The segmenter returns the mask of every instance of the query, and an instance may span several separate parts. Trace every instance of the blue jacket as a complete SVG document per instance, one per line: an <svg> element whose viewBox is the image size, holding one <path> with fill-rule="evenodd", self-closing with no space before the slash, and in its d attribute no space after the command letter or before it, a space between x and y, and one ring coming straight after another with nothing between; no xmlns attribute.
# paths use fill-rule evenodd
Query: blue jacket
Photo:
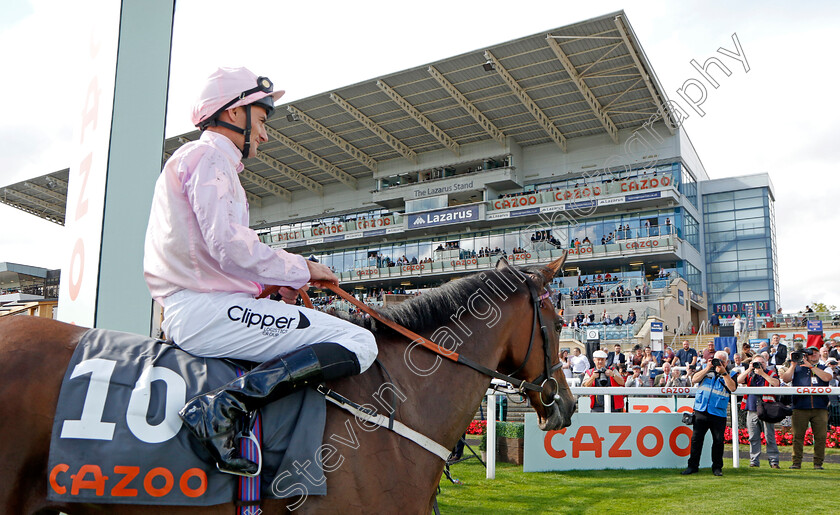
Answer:
<svg viewBox="0 0 840 515"><path fill-rule="evenodd" d="M697 393L695 397L694 412L706 412L707 414L722 417L726 417L727 413L727 407L729 400L729 391L725 384L723 377L718 376L714 378L705 377L697 387Z"/></svg>

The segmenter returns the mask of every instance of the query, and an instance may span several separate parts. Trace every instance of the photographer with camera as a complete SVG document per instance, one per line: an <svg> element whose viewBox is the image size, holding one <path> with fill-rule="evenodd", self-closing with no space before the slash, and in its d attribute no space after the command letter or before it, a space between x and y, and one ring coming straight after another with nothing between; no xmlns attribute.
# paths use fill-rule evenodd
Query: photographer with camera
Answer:
<svg viewBox="0 0 840 515"><path fill-rule="evenodd" d="M823 395L808 396L796 395L793 399L792 427L793 431L793 448L791 469L800 469L802 460L805 433L810 423L814 440L814 453L813 464L815 470L823 470L823 464L825 452L828 418L828 398ZM825 370L826 366L819 363L819 353L815 347L808 347L801 350L796 350L790 354L791 366L781 374L781 380L794 386L827 386L832 378L831 372Z"/></svg>
<svg viewBox="0 0 840 515"><path fill-rule="evenodd" d="M746 397L747 423L750 445L750 467L759 467L761 451L761 432L765 433L766 447L770 468L779 469L779 454L776 442L775 424L760 420L758 416L758 403L763 403L767 396L762 396L751 394ZM767 368L765 360L762 356L758 356L752 360L751 365L738 375L737 384L744 384L749 387L760 387L765 386L778 387L780 382L776 373L772 368ZM776 400L771 395L770 400Z"/></svg>
<svg viewBox="0 0 840 515"><path fill-rule="evenodd" d="M700 456L707 431L711 431L712 437L712 471L715 476L722 476L724 444L724 436L726 425L727 407L731 393L737 389L737 385L727 372L728 355L727 351L717 351L702 370L696 372L692 378L692 383L697 384L697 391L694 406L694 428L691 440L691 452L686 469L680 474L689 475L699 471Z"/></svg>
<svg viewBox="0 0 840 515"><path fill-rule="evenodd" d="M607 354L600 350L593 352L594 368L587 371L586 376L583 383L583 387L611 387L624 386L625 382L624 378L619 371L606 367ZM604 399L603 395L593 395L591 398L591 412L604 412ZM612 412L619 412L623 411L624 403L624 397L619 395L612 395Z"/></svg>

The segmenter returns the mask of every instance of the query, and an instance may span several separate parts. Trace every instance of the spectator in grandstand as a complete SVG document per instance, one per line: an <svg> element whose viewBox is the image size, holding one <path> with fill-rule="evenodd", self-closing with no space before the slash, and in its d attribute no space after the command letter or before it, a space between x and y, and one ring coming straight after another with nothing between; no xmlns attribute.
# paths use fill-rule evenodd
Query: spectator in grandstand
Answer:
<svg viewBox="0 0 840 515"><path fill-rule="evenodd" d="M614 367L621 363L626 363L626 357L621 351L621 344L614 344L614 350L610 352L607 357L606 365L609 367Z"/></svg>
<svg viewBox="0 0 840 515"><path fill-rule="evenodd" d="M593 352L594 368L586 371L586 376L583 383L583 387L615 387L624 386L625 381L620 372L614 369L606 367L607 354L601 350ZM594 395L589 397L591 398L591 412L604 412L604 395ZM617 395L612 396L612 412L618 412L623 411L624 397Z"/></svg>
<svg viewBox="0 0 840 515"><path fill-rule="evenodd" d="M692 382L699 385L694 404L694 413L695 417L693 431L691 439L691 452L686 469L681 472L682 476L699 472L700 455L702 450L706 432L711 431L712 439L712 471L715 476L722 476L724 441L724 434L726 426L727 408L729 401L729 395L737 389L737 384L727 372L728 355L727 351L717 351L707 363L705 368L695 373L692 378Z"/></svg>
<svg viewBox="0 0 840 515"><path fill-rule="evenodd" d="M712 358L715 353L715 346L714 341L709 341L707 344L707 348L703 350L702 356L702 360L707 361Z"/></svg>
<svg viewBox="0 0 840 515"><path fill-rule="evenodd" d="M829 350L827 346L823 345L819 350L819 364L823 365L827 365L828 360L829 356Z"/></svg>
<svg viewBox="0 0 840 515"><path fill-rule="evenodd" d="M563 350L560 354L559 358L562 368L564 375L567 380L572 378L571 364L568 350Z"/></svg>
<svg viewBox="0 0 840 515"><path fill-rule="evenodd" d="M727 368L730 373L735 372L739 374L745 370L744 364L742 363L740 354L735 352L733 359L730 363Z"/></svg>
<svg viewBox="0 0 840 515"><path fill-rule="evenodd" d="M639 365L641 366L643 358L643 351L641 346L637 344L633 348L633 355L631 359L631 365Z"/></svg>
<svg viewBox="0 0 840 515"><path fill-rule="evenodd" d="M823 395L805 396L797 395L793 397L793 406L792 427L794 435L793 440L792 469L800 469L801 465L805 433L810 423L814 441L814 454L813 463L814 469L822 470L825 452L828 418L828 399ZM819 355L817 349L813 347L809 347L791 353L791 366L780 375L781 380L794 386L827 386L832 377L831 373L825 370L825 365L819 364Z"/></svg>
<svg viewBox="0 0 840 515"><path fill-rule="evenodd" d="M678 351L677 352L676 356L682 366L696 365L698 358L698 354L696 350L690 347L688 340L684 340L682 343L683 348Z"/></svg>
<svg viewBox="0 0 840 515"><path fill-rule="evenodd" d="M840 349L835 341L831 339L825 341L825 345L829 347L830 351L829 352L829 357L840 361Z"/></svg>
<svg viewBox="0 0 840 515"><path fill-rule="evenodd" d="M711 334L719 334L719 329L720 321L718 316L716 313L712 313L709 321L710 329Z"/></svg>
<svg viewBox="0 0 840 515"><path fill-rule="evenodd" d="M779 469L779 454L776 441L775 423L761 421L758 417L757 406L766 396L751 394L746 396L747 425L749 433L750 449L750 467L759 467L761 452L761 434L764 433L766 443L768 459L771 468ZM738 384L743 384L749 387L760 387L765 386L778 387L780 382L774 368L768 368L764 357L758 356L752 360L751 366L743 370L737 377Z"/></svg>
<svg viewBox="0 0 840 515"><path fill-rule="evenodd" d="M740 314L736 314L733 323L735 336L738 340L744 332L746 328L746 322L741 318Z"/></svg>
<svg viewBox="0 0 840 515"><path fill-rule="evenodd" d="M641 363L643 374L648 377L648 381L651 385L655 374L655 370L658 365L658 361L657 357L653 354L650 346L649 345L644 348L643 358Z"/></svg>
<svg viewBox="0 0 840 515"><path fill-rule="evenodd" d="M628 313L628 318L627 316L626 324L630 325L634 324L637 320L635 312L633 309L630 309Z"/></svg>
<svg viewBox="0 0 840 515"><path fill-rule="evenodd" d="M255 409L309 385L358 374L369 367L378 353L374 335L358 326L316 310L295 306L296 290L307 283L338 283L338 279L327 266L264 244L250 227L246 198L237 174L243 170L242 160L256 156L258 146L268 141L265 125L283 91L274 92L272 82L243 68L220 68L209 77L192 111L192 123L201 130L201 137L180 147L167 161L155 187L145 245L144 275L152 297L165 308L164 331L185 350L201 357L228 357L260 362L257 367L224 386L191 399L179 413L184 424L222 469L235 473L255 473L258 465L237 455L237 433ZM236 322L230 313L248 311L262 314L263 319L295 321L292 329L279 334ZM279 285L284 302L256 298L264 285Z"/></svg>
<svg viewBox="0 0 840 515"><path fill-rule="evenodd" d="M673 366L678 366L676 355L669 345L666 345L664 349L661 361L663 365L667 362Z"/></svg>
<svg viewBox="0 0 840 515"><path fill-rule="evenodd" d="M780 340L780 336L777 334L773 334L769 343L766 347L762 348L759 352L768 352L770 356L770 360L767 364L774 365L780 365L784 364L787 358L787 346Z"/></svg>
<svg viewBox="0 0 840 515"><path fill-rule="evenodd" d="M643 378L641 374L641 365L632 365L630 369L632 374L627 377L625 384L626 387L638 387L645 386Z"/></svg>
<svg viewBox="0 0 840 515"><path fill-rule="evenodd" d="M642 291L641 287L637 285L634 291L634 293L636 297L637 302L641 302L642 300Z"/></svg>
<svg viewBox="0 0 840 515"><path fill-rule="evenodd" d="M619 313L613 320L613 325L620 326L624 325L624 321L621 315Z"/></svg>
<svg viewBox="0 0 840 515"><path fill-rule="evenodd" d="M742 344L741 360L744 365L748 364L753 358L755 355L755 353L748 342Z"/></svg>
<svg viewBox="0 0 840 515"><path fill-rule="evenodd" d="M572 372L574 378L577 378L580 385L582 383L584 374L590 367L590 362L586 355L582 355L580 348L576 347L572 351L572 356L570 359L570 364Z"/></svg>

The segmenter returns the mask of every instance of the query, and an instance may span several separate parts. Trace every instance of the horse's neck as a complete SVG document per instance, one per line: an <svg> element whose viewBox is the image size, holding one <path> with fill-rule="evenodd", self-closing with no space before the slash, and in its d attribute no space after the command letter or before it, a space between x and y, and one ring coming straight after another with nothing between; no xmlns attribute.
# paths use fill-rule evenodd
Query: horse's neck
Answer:
<svg viewBox="0 0 840 515"><path fill-rule="evenodd" d="M404 340L380 342L380 356L391 374L394 383L402 395L397 417L406 424L445 446L452 448L473 418L490 381L490 377L464 365L437 356L430 351L418 346L407 353ZM484 322L463 320L465 331L455 324L450 324L452 331L446 334L460 336L460 344L455 351L492 370L496 369L505 351L501 342L507 341L510 335L502 328L507 326L504 317L490 329ZM451 342L439 341L451 349ZM431 333L423 335L431 337Z"/></svg>

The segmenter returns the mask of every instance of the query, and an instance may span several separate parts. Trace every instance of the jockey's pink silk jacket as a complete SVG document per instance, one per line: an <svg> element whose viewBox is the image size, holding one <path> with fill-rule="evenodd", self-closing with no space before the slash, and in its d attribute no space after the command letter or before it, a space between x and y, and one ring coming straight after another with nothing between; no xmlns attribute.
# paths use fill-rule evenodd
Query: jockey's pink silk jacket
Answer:
<svg viewBox="0 0 840 515"><path fill-rule="evenodd" d="M157 181L145 240L144 263L144 277L153 298L165 307L165 297L184 288L198 292L225 292L258 294L266 284L289 286L298 289L309 281L310 275L304 258L279 249L275 250L260 241L255 231L249 228L249 213L245 194L237 175L244 169L239 149L225 136L206 130L198 140L181 146L167 162Z"/></svg>

